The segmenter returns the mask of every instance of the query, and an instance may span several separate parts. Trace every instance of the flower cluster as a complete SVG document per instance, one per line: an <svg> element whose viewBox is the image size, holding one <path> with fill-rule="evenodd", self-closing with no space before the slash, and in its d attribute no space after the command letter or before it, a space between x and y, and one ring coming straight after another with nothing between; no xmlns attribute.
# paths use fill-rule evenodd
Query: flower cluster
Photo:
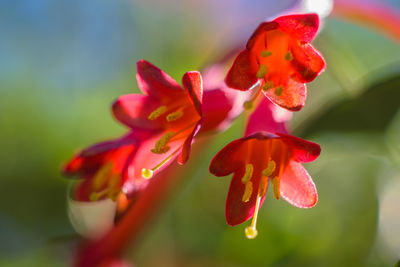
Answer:
<svg viewBox="0 0 400 267"><path fill-rule="evenodd" d="M257 234L256 225L257 215L266 195L269 182L272 186L275 199L282 198L296 207L307 208L314 206L317 201L317 193L313 181L301 163L314 161L320 153L319 145L290 135L286 126L292 111L298 111L304 106L306 98L306 83L311 82L325 69L325 62L322 56L310 43L316 35L319 27L319 17L315 14L283 16L260 24L248 41L244 50L238 54L225 78L220 74L225 70L222 63L211 66L203 77L198 71L187 71L182 78L182 86L164 72L145 60L137 62L137 82L142 94L130 94L119 97L112 105L112 111L115 118L129 129L123 137L93 145L75 155L63 168L63 172L67 175L83 178L73 192L74 198L80 201L96 201L108 198L117 202L121 197L130 199L138 193L145 191L152 177L176 160L181 165L189 160L191 147L195 140L205 134L216 133L227 128L242 111L250 112L244 137L227 144L213 159L210 165L210 172L218 177L233 174L226 205L226 220L229 225L236 225L253 218L251 225L244 230L247 238L254 238Z"/></svg>

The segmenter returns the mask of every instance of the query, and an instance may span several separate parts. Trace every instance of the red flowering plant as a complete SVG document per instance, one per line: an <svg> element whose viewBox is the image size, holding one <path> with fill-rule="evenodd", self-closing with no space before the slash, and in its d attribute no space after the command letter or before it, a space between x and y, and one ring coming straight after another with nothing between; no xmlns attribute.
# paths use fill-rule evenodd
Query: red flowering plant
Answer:
<svg viewBox="0 0 400 267"><path fill-rule="evenodd" d="M240 90L248 90L259 81L261 85L258 89L256 96L261 92L273 102L287 109L294 111L300 110L304 105L306 97L306 87L305 83L310 82L316 78L325 68L326 64L320 53L310 43L318 33L319 21L318 15L314 14L305 14L303 15L291 15L278 17L273 21L261 23L247 42L246 49L241 52L236 58L226 78L226 82L229 87Z"/></svg>
<svg viewBox="0 0 400 267"><path fill-rule="evenodd" d="M207 87L203 94L202 78L199 72L186 72L182 79L183 88L164 72L147 61L141 60L137 64L137 83L144 94L130 94L119 97L112 106L112 110L116 119L128 127L131 131L126 135L118 139L100 143L83 150L71 159L63 168L63 172L67 175L76 176L85 178L77 188L75 198L81 201L95 201L100 199L109 198L115 200L121 192L129 196L147 186L148 180L156 173L169 165L177 156L179 164L183 164L188 160L192 142L198 132L203 133L218 131L227 127L230 123L242 110L242 105L246 95L232 92L223 84L214 82L214 76L220 71L216 70L206 73ZM207 100L205 104L201 103L203 99Z"/></svg>
<svg viewBox="0 0 400 267"><path fill-rule="evenodd" d="M253 217L251 225L245 229L245 233L248 238L255 238L257 234L256 225L257 215L267 192L268 185L271 181L273 188L273 192L276 199L283 198L292 205L302 208L309 208L315 205L317 201L317 194L315 186L309 175L301 163L309 162L315 160L320 153L320 145L287 134L285 120L278 121L280 109L265 98L251 116L246 131L245 137L234 141L225 146L213 159L210 165L210 172L217 176L224 176L234 173L229 190L226 205L226 219L228 224L233 226L244 222Z"/></svg>
<svg viewBox="0 0 400 267"><path fill-rule="evenodd" d="M88 262L98 263L100 253L110 260L125 244L129 235L138 232L157 203L148 199L163 199L160 195L169 177L168 172L161 175L159 180L150 179L171 164L176 157L179 164L184 164L189 158L192 143L197 137L226 129L243 110L255 106L254 112L250 115L244 137L230 143L215 156L210 165L210 172L217 176L224 176L234 173L226 204L226 218L229 225L237 225L253 217L252 225L246 229L246 236L253 239L257 234L256 226L257 214L267 192L268 184L272 182L274 195L278 200L280 196L294 206L305 208L314 206L317 201L317 192L313 182L301 163L313 161L318 157L321 148L317 144L289 135L285 124L291 117L291 111L298 110L304 105L306 90L305 83L311 81L325 69L325 63L321 55L308 43L316 36L319 18L314 14L282 16L271 22L262 23L247 43L246 49L237 56L224 81L223 65L217 63L205 71L203 91L203 78L198 71L185 72L182 79L182 86L165 73L147 61L141 60L137 63L137 83L143 94L130 94L119 97L112 106L114 117L129 129L129 133L120 138L95 145L82 151L66 164L63 170L66 174L85 178L76 189L77 200L92 201L107 198L114 200L119 196L132 197L137 191L141 193L135 201L121 216L115 227L96 243L81 250L78 262L87 267ZM256 98L262 90L267 98Z"/></svg>

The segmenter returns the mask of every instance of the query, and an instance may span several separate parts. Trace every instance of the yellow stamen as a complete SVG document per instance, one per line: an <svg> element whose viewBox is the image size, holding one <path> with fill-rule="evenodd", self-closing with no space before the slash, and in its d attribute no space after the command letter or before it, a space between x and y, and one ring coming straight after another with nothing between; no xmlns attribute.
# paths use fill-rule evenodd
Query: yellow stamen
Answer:
<svg viewBox="0 0 400 267"><path fill-rule="evenodd" d="M245 228L245 234L248 239L253 239L257 236L258 232L256 228L256 224L260 205L262 196L258 195L257 198L254 213L251 224L250 226Z"/></svg>
<svg viewBox="0 0 400 267"><path fill-rule="evenodd" d="M284 88L281 86L277 86L279 87L276 87L274 94L275 92L275 95L280 96L282 93Z"/></svg>
<svg viewBox="0 0 400 267"><path fill-rule="evenodd" d="M262 89L265 91L269 90L270 89L274 88L274 83L271 81L267 81L264 85Z"/></svg>
<svg viewBox="0 0 400 267"><path fill-rule="evenodd" d="M273 175L271 174L275 171L276 165L276 164L274 160L271 160L268 164L267 168L262 171L262 175L263 177L267 177L271 175Z"/></svg>
<svg viewBox="0 0 400 267"><path fill-rule="evenodd" d="M102 166L96 173L93 178L92 186L93 191L97 191L102 188L105 184L110 175L110 173L113 167L113 163L109 162L108 163Z"/></svg>
<svg viewBox="0 0 400 267"><path fill-rule="evenodd" d="M273 185L273 189L274 197L278 200L280 197L280 177L276 176L271 179L271 181Z"/></svg>
<svg viewBox="0 0 400 267"><path fill-rule="evenodd" d="M179 148L176 150L167 157L153 168L151 169L143 168L141 171L142 177L145 179L149 179L153 177L154 172L158 170L159 169L171 159L176 153L180 151L180 148Z"/></svg>
<svg viewBox="0 0 400 267"><path fill-rule="evenodd" d="M242 202L248 202L250 199L251 195L253 191L253 185L251 181L248 181L245 185L245 190L242 197Z"/></svg>
<svg viewBox="0 0 400 267"><path fill-rule="evenodd" d="M259 193L257 193L261 196L265 196L266 194L268 183L268 178L266 177L261 177L260 187L259 188Z"/></svg>
<svg viewBox="0 0 400 267"><path fill-rule="evenodd" d="M161 106L159 107L155 110L152 112L151 113L148 117L149 120L154 120L156 119L167 111L167 107L165 106Z"/></svg>
<svg viewBox="0 0 400 267"><path fill-rule="evenodd" d="M284 59L288 61L294 60L293 59L293 54L289 51L285 54Z"/></svg>
<svg viewBox="0 0 400 267"><path fill-rule="evenodd" d="M156 143L154 149L151 149L151 153L152 152L156 154L162 154L167 152L170 148L167 144L170 140L175 134L174 132L166 132Z"/></svg>
<svg viewBox="0 0 400 267"><path fill-rule="evenodd" d="M246 164L245 168L245 172L244 175L241 180L243 184L246 184L252 177L254 168L252 164Z"/></svg>
<svg viewBox="0 0 400 267"><path fill-rule="evenodd" d="M262 78L267 74L268 70L267 66L263 64L261 64L256 74L257 79L258 78Z"/></svg>
<svg viewBox="0 0 400 267"><path fill-rule="evenodd" d="M184 115L184 112L182 111L176 111L174 112L173 112L169 114L166 116L166 120L170 122L170 121L174 121L179 119L180 118Z"/></svg>
<svg viewBox="0 0 400 267"><path fill-rule="evenodd" d="M260 54L261 56L262 57L268 57L272 55L273 53L272 52L267 50L263 50L263 52L262 50Z"/></svg>

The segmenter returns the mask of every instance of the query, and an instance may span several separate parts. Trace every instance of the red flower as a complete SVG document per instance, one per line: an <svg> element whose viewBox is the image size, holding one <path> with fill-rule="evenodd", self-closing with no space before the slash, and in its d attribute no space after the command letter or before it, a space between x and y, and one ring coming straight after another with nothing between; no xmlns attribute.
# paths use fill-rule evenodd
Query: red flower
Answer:
<svg viewBox="0 0 400 267"><path fill-rule="evenodd" d="M143 138L149 134L137 131L129 134L121 138L100 143L92 146L79 153L70 160L63 168L63 172L67 175L80 177L84 178L83 182L79 185L74 193L74 198L80 201L94 201L99 199L108 198L115 200L118 195L121 191L124 183L129 180L129 176L130 164L136 152L137 147Z"/></svg>
<svg viewBox="0 0 400 267"><path fill-rule="evenodd" d="M281 197L294 206L302 208L309 208L315 205L317 201L317 191L311 178L301 163L315 160L320 153L319 145L287 134L259 132L229 143L213 159L210 165L210 172L217 176L225 176L234 173L230 186L226 204L226 219L228 224L233 226L241 223L253 217L252 225L246 228L246 234L247 238L253 238L257 235L256 224L258 211L265 197L269 181L273 184L274 197L278 199Z"/></svg>
<svg viewBox="0 0 400 267"><path fill-rule="evenodd" d="M279 17L272 21L261 23L247 42L246 49L238 55L229 71L225 80L229 87L241 90L248 90L260 79L261 85L259 89L273 102L285 108L293 111L297 111L301 109L305 102L306 96L306 88L305 83L310 82L316 78L326 67L324 59L321 55L310 43L316 35L319 27L319 17L315 14L305 14L303 15L291 15Z"/></svg>
<svg viewBox="0 0 400 267"><path fill-rule="evenodd" d="M119 97L112 107L115 117L130 128L132 132L123 138L94 145L75 156L64 168L64 172L69 175L79 175L87 178L78 189L78 192L86 192L79 195L88 196L93 200L105 197L115 197L122 189L125 194L130 194L147 186L147 180L174 158L178 156L178 161L181 165L188 160L191 146L194 137L201 127L202 117L202 80L199 72L194 71L185 73L182 79L184 89L180 86L170 77L162 71L147 61L141 60L137 63L137 79L139 87L145 95L132 94Z"/></svg>

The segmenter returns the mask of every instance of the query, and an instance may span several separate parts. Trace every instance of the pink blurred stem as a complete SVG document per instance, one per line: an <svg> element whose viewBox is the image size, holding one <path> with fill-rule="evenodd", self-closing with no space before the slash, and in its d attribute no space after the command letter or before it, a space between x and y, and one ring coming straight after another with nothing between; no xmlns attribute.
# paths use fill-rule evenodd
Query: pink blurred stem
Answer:
<svg viewBox="0 0 400 267"><path fill-rule="evenodd" d="M169 169L161 173L151 181L146 189L140 195L136 203L129 209L125 215L114 228L98 241L90 242L83 245L79 250L76 257L75 266L83 267L98 266L108 261L119 257L127 246L135 243L152 217L159 211L162 205L174 186L176 185L180 177L176 171Z"/></svg>
<svg viewBox="0 0 400 267"><path fill-rule="evenodd" d="M376 29L381 32L382 32L400 44L400 13L393 8L385 4L380 1L369 1L371 2L355 0L357 1L341 0L335 0L334 3L334 8L332 14L334 16L342 18L346 20L368 26Z"/></svg>

